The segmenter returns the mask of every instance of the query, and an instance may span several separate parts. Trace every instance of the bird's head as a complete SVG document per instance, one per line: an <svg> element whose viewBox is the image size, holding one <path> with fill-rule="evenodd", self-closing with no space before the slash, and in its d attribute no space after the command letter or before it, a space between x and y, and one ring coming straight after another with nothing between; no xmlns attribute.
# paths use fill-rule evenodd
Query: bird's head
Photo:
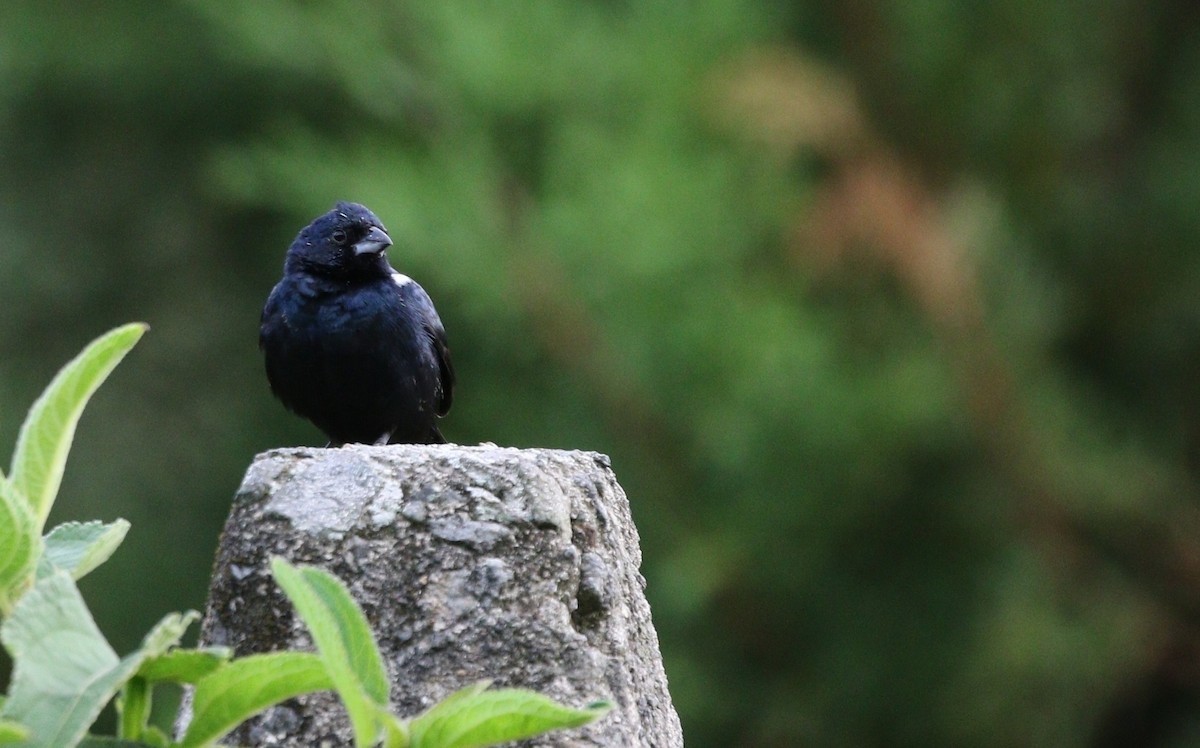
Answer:
<svg viewBox="0 0 1200 748"><path fill-rule="evenodd" d="M295 270L338 279L347 279L390 273L384 253L393 243L378 218L367 208L357 203L339 202L332 210L316 218L298 234L288 251L285 269L289 271Z"/></svg>

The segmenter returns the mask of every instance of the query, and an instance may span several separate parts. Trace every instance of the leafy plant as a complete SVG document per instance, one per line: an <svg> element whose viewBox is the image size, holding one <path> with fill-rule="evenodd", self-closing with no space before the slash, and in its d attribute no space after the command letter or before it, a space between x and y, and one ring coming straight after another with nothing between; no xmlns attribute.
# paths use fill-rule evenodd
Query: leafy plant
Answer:
<svg viewBox="0 0 1200 748"><path fill-rule="evenodd" d="M244 720L288 698L316 691L335 689L348 711L358 748L382 744L390 748L470 748L534 736L550 730L583 725L603 715L610 706L601 702L580 710L564 707L537 693L516 689L488 690L489 682L477 683L455 693L409 721L389 711L389 680L377 644L361 611L341 581L323 570L272 559L274 577L311 631L318 652L276 652L233 659L228 648L179 648L185 630L200 616L194 611L168 614L145 636L139 649L121 658L98 629L75 582L109 558L130 529L127 521L66 523L42 534L59 487L76 425L89 398L146 331L146 325L132 324L115 329L92 343L60 371L31 409L19 435L9 475L0 474L0 638L15 664L8 694L0 699L0 744L36 748L112 747L197 748L212 746ZM162 683L194 685L193 717L179 742L149 723L154 687ZM87 732L105 705L115 698L118 712L117 735L103 739Z"/></svg>

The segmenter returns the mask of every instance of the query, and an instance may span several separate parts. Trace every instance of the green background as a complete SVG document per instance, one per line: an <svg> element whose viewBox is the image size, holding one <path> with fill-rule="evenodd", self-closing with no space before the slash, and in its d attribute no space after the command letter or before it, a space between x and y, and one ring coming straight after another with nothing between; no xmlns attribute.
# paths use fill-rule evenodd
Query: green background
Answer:
<svg viewBox="0 0 1200 748"><path fill-rule="evenodd" d="M443 430L453 442L591 449L611 454L642 534L648 593L689 746L1180 746L1200 744L1200 8L1191 0L1078 0L702 1L157 2L11 3L0 6L0 440L11 445L25 410L59 365L106 328L140 319L153 328L85 414L53 520L127 517L134 527L120 554L82 585L117 650L128 650L164 611L201 606L217 534L241 474L257 451L324 440L270 398L256 345L258 316L297 229L341 198L369 204L395 239L390 261L429 290L447 326L461 384Z"/></svg>

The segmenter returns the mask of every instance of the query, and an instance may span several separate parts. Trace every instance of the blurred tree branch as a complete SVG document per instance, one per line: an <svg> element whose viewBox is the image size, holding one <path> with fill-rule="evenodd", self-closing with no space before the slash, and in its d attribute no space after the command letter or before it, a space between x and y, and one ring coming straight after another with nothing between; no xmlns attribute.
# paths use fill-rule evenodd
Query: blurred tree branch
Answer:
<svg viewBox="0 0 1200 748"><path fill-rule="evenodd" d="M1057 565L1070 558L1070 566L1107 562L1127 571L1135 581L1191 627L1200 627L1200 508L1182 497L1195 492L1182 475L1141 482L1137 497L1114 497L1099 490L1083 492L1065 477L1078 471L1071 463L1089 459L1083 447L1074 447L1051 418L1032 416L1021 394L1030 387L989 328L978 268L948 213L947 202L868 125L850 83L798 53L772 49L738 61L721 81L723 119L782 154L809 151L826 160L831 168L806 213L799 217L790 250L796 272L828 272L863 254L897 278L941 341L954 370L976 434L1006 477L1019 504L1011 508L1030 537ZM1162 476L1160 465L1130 465L1145 476Z"/></svg>

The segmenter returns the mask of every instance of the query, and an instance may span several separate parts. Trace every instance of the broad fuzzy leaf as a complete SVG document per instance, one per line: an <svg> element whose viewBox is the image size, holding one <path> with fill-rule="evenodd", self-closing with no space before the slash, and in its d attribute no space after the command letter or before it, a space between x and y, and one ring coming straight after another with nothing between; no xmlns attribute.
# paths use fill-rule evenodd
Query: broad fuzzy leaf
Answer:
<svg viewBox="0 0 1200 748"><path fill-rule="evenodd" d="M38 559L40 542L36 521L27 501L8 480L0 478L0 615L9 610L31 576Z"/></svg>
<svg viewBox="0 0 1200 748"><path fill-rule="evenodd" d="M54 568L65 570L78 580L107 560L125 538L130 526L126 520L120 519L108 524L97 521L65 523L54 528L44 538L44 556L50 565L42 565L43 573Z"/></svg>
<svg viewBox="0 0 1200 748"><path fill-rule="evenodd" d="M285 652L247 656L233 661L197 682L193 703L193 717L182 743L183 748L206 746L219 739L247 718L277 703L302 694L333 688L333 683L320 658L312 653Z"/></svg>
<svg viewBox="0 0 1200 748"><path fill-rule="evenodd" d="M15 662L9 696L0 713L0 717L18 722L29 728L30 736L24 745L30 748L60 748L77 744L107 702L112 698L123 683L136 672L141 660L140 652L120 660L96 626L69 574L57 572L39 581L24 595L0 629L0 638Z"/></svg>
<svg viewBox="0 0 1200 748"><path fill-rule="evenodd" d="M309 629L331 679L349 714L358 746L372 746L378 738L380 729L378 709L388 704L390 686L383 661L366 619L341 581L327 572L313 567L296 567L276 556L272 561L273 574Z"/></svg>
<svg viewBox="0 0 1200 748"><path fill-rule="evenodd" d="M135 323L114 329L91 343L74 359L62 368L32 407L21 428L14 453L10 479L15 487L28 499L36 519L39 535L49 513L61 482L68 452L74 436L76 426L86 404L97 389L148 328L145 324Z"/></svg>
<svg viewBox="0 0 1200 748"><path fill-rule="evenodd" d="M557 729L576 727L588 724L609 711L609 704L597 704L581 710L565 707L536 692L518 689L482 691L477 683L449 696L409 723L411 748L474 748L527 738Z"/></svg>

